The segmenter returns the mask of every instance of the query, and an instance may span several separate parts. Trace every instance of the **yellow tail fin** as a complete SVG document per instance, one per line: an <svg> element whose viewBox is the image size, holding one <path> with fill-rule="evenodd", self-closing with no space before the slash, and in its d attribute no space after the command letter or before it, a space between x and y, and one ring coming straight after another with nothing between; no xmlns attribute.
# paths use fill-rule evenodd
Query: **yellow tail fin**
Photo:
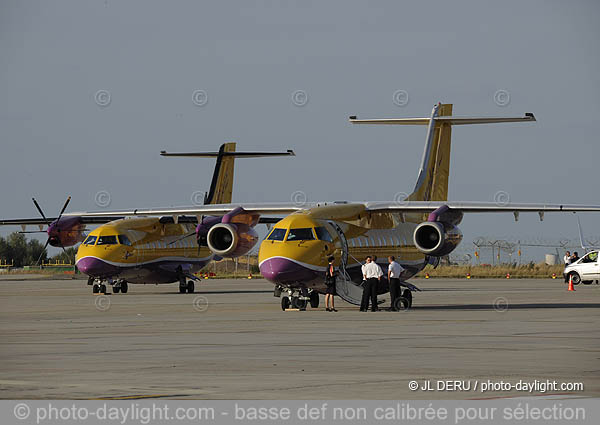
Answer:
<svg viewBox="0 0 600 425"><path fill-rule="evenodd" d="M407 199L410 201L443 201L448 199L448 190L451 146L451 124L447 122L442 122L431 120L428 132L427 141L417 183L413 192ZM433 109L432 117L452 116L452 104L439 104Z"/></svg>
<svg viewBox="0 0 600 425"><path fill-rule="evenodd" d="M354 124L399 125L428 125L427 137L417 182L412 194L407 197L407 201L446 201L448 197L448 190L451 146L451 129L453 125L463 125L524 122L537 121L532 113L526 113L521 117L452 117L452 104L443 104L439 103L434 106L430 118L411 118L359 119L355 116L350 116L350 122Z"/></svg>
<svg viewBox="0 0 600 425"><path fill-rule="evenodd" d="M234 175L234 166L235 156L231 155L232 156L222 155L226 152L235 152L236 146L235 142L224 143L220 148L215 167L210 189L207 195L206 194L205 204L224 204L232 202L232 198Z"/></svg>

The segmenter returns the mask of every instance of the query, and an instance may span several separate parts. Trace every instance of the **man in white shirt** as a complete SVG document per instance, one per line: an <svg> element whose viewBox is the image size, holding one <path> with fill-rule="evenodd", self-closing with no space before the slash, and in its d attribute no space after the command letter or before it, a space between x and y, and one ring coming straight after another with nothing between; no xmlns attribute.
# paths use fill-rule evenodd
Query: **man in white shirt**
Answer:
<svg viewBox="0 0 600 425"><path fill-rule="evenodd" d="M389 262L388 271L388 276L389 288L391 300L391 304L390 311L397 311L395 300L400 296L400 276L404 269L399 263L395 261L395 256L391 256L387 258Z"/></svg>
<svg viewBox="0 0 600 425"><path fill-rule="evenodd" d="M566 252L563 258L564 262L565 268L569 265L570 265L572 260L571 256L570 251L566 251ZM565 283L568 282L568 278L565 274Z"/></svg>
<svg viewBox="0 0 600 425"><path fill-rule="evenodd" d="M371 256L366 257L366 263L363 267L363 277L365 280L365 284L363 288L363 295L362 295L360 311L368 311L369 299L371 302L371 311L378 311L377 302L377 286L383 274L381 268L373 261Z"/></svg>

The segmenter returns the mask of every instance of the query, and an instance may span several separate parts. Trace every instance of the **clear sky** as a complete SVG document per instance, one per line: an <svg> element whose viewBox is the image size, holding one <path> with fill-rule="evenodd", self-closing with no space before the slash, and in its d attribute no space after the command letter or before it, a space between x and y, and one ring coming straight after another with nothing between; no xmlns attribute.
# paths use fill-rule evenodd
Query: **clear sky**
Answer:
<svg viewBox="0 0 600 425"><path fill-rule="evenodd" d="M289 201L292 193L303 190L309 200L391 200L399 192L410 192L414 185L426 135L423 127L351 126L347 117L399 117L428 115L434 102L453 103L455 115L518 115L533 111L539 122L454 128L450 188L451 200L493 201L496 193L504 190L514 202L600 203L598 184L600 93L600 2L596 1L372 1L79 1L37 1L3 0L0 4L0 177L2 198L0 216L5 218L37 216L30 198L35 195L48 215L56 215L68 194L73 197L70 210L97 210L96 195L101 190L110 193L110 209L191 204L192 193L208 189L214 163L210 159L161 158L159 150L215 150L222 142L237 141L239 150L294 148L297 158L239 160L236 165L235 202ZM542 224L535 215L522 215L518 223L509 215L468 215L461 226L468 242L477 235L527 239L576 237L577 227L573 215L547 215ZM587 234L597 235L598 214L581 215ZM393 97L399 89L409 95ZM2 236L14 229L2 228Z"/></svg>

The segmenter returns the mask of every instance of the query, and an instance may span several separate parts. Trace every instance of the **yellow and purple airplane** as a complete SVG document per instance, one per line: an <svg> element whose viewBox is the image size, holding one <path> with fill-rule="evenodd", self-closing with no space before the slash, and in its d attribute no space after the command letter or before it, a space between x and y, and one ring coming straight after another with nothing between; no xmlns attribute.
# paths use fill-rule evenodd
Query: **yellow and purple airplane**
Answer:
<svg viewBox="0 0 600 425"><path fill-rule="evenodd" d="M337 294L349 303L359 304L362 293L361 260L367 255L376 255L383 266L388 255L394 255L405 269L401 277L402 284L405 288L395 307L408 308L412 305L412 292L419 289L406 281L429 264L437 264L442 257L451 253L462 240L462 234L458 227L465 213L512 213L517 221L521 212L537 212L542 220L546 212L600 211L600 205L529 204L497 202L464 202L448 201L448 191L452 127L456 125L535 122L534 114L528 113L521 117L460 117L452 115L452 104L435 104L429 117L360 120L350 116L350 122L355 124L418 125L427 127L425 147L414 191L404 199L381 202L319 202L302 205L291 203L254 204L250 203L233 204L229 203L193 207L75 213L90 220L113 216L149 216L168 217L209 215L223 218L220 224L206 233L207 245L218 255L234 252L242 241L254 238L246 232L251 223L269 216L287 215L277 222L260 246L259 263L261 274L275 285L275 296L282 296L281 301L284 310L290 306L305 309L309 302L312 308L318 306L320 293L325 292L324 274L328 257L333 255L340 274L336 284ZM230 217L234 210L245 220L250 217L244 226L232 225ZM95 241L95 256L102 260L107 257ZM389 291L385 277L378 288L379 295ZM118 239L120 232L116 228L109 233ZM136 246L143 247L148 243L142 237ZM185 229L177 234L185 235Z"/></svg>
<svg viewBox="0 0 600 425"><path fill-rule="evenodd" d="M63 214L71 198L68 198L58 218L47 219L35 199L33 201L43 219L21 219L0 221L0 225L47 225L48 238L46 244L63 247L72 246L82 241L76 256L76 267L89 276L88 283L93 286L93 293L106 292L106 282L110 284L115 293L128 292L128 283L149 283L153 284L179 282L179 292L194 293L194 280L199 280L194 274L212 260L227 257L232 258L246 254L255 246L259 238L254 228L259 222L268 223L273 221L234 207L225 214L218 216L194 215L180 215L137 217L110 214L98 217L88 214ZM218 152L180 153L160 152L163 157L215 157L216 163L210 189L204 200L204 205L231 203L233 187L235 158L248 158L282 156L295 156L294 152L235 152L236 143L227 143L222 145ZM85 236L85 224L102 224Z"/></svg>

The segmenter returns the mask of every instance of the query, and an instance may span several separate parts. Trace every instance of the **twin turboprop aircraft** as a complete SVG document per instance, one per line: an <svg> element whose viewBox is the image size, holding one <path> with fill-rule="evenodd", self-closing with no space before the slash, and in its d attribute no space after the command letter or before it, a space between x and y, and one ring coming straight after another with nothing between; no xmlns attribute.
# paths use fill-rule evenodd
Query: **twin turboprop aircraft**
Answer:
<svg viewBox="0 0 600 425"><path fill-rule="evenodd" d="M250 251L258 241L258 235L253 228L260 222L273 222L266 218L261 220L257 214L245 212L242 208L233 207L225 214L216 217L203 215L131 217L110 214L100 217L83 214L63 214L69 202L69 198L57 218L47 219L35 199L34 203L43 219L24 219L0 221L0 225L18 224L24 226L30 224L47 225L48 238L46 245L65 247L83 241L77 252L76 265L79 270L89 276L88 284L93 285L93 293L106 292L106 281L110 284L114 293L128 293L128 283L169 283L179 281L179 292L194 293L194 280L198 279L194 274L213 259L241 256ZM161 156L196 157L216 157L216 163L210 189L204 200L205 205L231 203L234 175L234 158L294 156L294 152L290 150L284 153L270 152L235 152L235 143L225 143L218 152L190 153L173 153L161 152ZM86 224L102 224L85 237L84 233Z"/></svg>
<svg viewBox="0 0 600 425"><path fill-rule="evenodd" d="M236 251L241 241L253 239L247 230L255 222L267 216L288 215L277 223L260 246L259 263L261 274L275 285L275 296L282 296L282 308L295 307L303 309L310 303L312 307L318 307L319 293L326 291L323 276L329 255L334 256L340 274L336 284L337 294L351 304L360 304L362 275L359 261L367 255L377 255L382 266L388 255L394 255L405 269L400 279L405 289L396 307L409 308L412 304L412 292L419 289L406 281L429 264L436 264L440 258L452 252L463 238L458 226L466 213L512 213L517 221L521 212L537 212L542 220L546 212L600 211L599 205L528 204L448 201L448 188L452 127L456 125L531 122L535 121L534 115L529 113L521 117L452 117L452 104L436 104L428 118L412 118L360 120L350 116L350 122L356 124L420 125L427 127L426 143L415 189L405 200L385 202L329 202L311 203L301 206L289 203L257 204L246 203L236 204L227 203L194 207L65 214L94 219L115 216L133 216L184 217L206 215L222 217L220 225L212 227L206 234L209 246L220 256ZM239 211L245 226L240 226L229 218L234 211ZM384 277L378 289L379 295L388 292L388 283ZM96 245L98 259L106 257Z"/></svg>

